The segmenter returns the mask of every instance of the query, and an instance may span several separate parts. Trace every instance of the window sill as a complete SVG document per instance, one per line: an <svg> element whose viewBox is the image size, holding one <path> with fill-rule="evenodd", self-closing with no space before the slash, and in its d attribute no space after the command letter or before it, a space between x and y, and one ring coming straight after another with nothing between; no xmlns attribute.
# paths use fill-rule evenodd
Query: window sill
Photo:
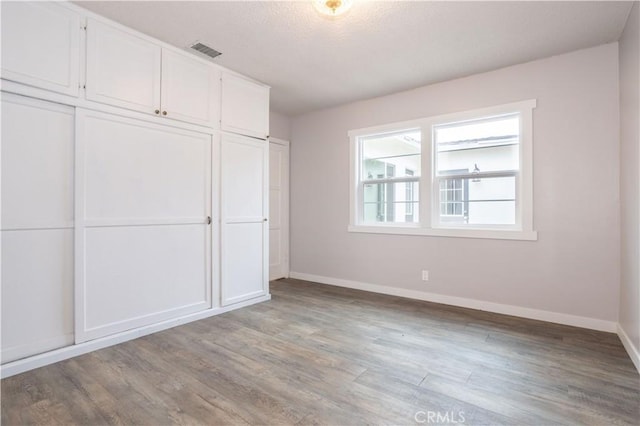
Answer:
<svg viewBox="0 0 640 426"><path fill-rule="evenodd" d="M399 225L349 225L348 232L388 234L405 235L428 236L446 237L467 238L493 239L510 240L537 241L538 237L537 231L505 230L477 229L453 229L431 228L424 228L415 226Z"/></svg>

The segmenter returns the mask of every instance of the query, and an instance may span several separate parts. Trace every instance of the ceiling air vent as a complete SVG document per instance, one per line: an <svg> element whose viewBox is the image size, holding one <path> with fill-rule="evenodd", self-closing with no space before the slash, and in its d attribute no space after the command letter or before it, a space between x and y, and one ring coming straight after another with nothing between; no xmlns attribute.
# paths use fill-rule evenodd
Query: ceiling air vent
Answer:
<svg viewBox="0 0 640 426"><path fill-rule="evenodd" d="M199 52L211 58L214 58L220 55L222 53L204 44L199 42L194 42L190 47L190 48Z"/></svg>

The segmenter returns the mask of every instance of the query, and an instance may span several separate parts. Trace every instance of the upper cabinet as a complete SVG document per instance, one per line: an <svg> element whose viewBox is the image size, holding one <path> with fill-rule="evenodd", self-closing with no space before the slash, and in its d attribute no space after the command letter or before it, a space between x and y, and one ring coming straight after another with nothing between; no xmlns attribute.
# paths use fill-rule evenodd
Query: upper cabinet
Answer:
<svg viewBox="0 0 640 426"><path fill-rule="evenodd" d="M222 130L258 138L265 139L269 136L269 88L265 86L233 74L224 72L222 76L221 126Z"/></svg>
<svg viewBox="0 0 640 426"><path fill-rule="evenodd" d="M162 114L172 118L208 125L216 124L219 119L220 74L217 69L192 58L186 54L163 49L162 54L162 87L161 94Z"/></svg>
<svg viewBox="0 0 640 426"><path fill-rule="evenodd" d="M87 99L147 113L153 113L160 108L161 64L161 47L129 33L94 20L89 18L87 26L87 71L86 94Z"/></svg>
<svg viewBox="0 0 640 426"><path fill-rule="evenodd" d="M127 31L90 19L87 28L87 78L86 93L87 99L147 113L208 126L214 125L218 121L219 75L216 68L191 57L162 47Z"/></svg>
<svg viewBox="0 0 640 426"><path fill-rule="evenodd" d="M1 74L2 78L68 95L77 96L79 87L79 63L81 19L79 15L68 8L54 2L2 2L1 37L2 41L1 50L2 67Z"/></svg>

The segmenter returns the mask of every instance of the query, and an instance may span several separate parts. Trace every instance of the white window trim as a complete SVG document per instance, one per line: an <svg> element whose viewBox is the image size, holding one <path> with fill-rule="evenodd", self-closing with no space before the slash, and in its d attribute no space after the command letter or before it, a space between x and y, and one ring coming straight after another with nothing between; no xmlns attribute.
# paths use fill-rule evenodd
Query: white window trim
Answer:
<svg viewBox="0 0 640 426"><path fill-rule="evenodd" d="M349 232L433 236L493 239L524 240L535 241L539 237L533 227L533 110L538 102L534 99L524 101L413 120L353 130L348 132L350 143L350 222L348 228ZM449 224L446 228L436 223L435 206L433 202L435 179L433 179L432 126L453 121L462 121L504 114L518 111L521 117L520 124L520 169L516 176L516 225L511 227L501 225L497 226L483 225L476 228L468 225L458 228ZM391 133L420 127L422 134L421 164L422 168L419 180L419 207L420 217L418 223L364 223L361 208L362 194L360 182L360 145L358 141L359 137L385 133Z"/></svg>

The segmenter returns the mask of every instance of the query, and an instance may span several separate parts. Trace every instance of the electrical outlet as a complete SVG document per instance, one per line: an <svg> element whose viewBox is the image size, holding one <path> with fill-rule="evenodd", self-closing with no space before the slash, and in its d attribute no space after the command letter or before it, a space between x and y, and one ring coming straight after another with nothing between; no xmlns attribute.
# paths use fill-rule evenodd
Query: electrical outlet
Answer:
<svg viewBox="0 0 640 426"><path fill-rule="evenodd" d="M422 270L422 280L425 281L429 281L429 271L427 270Z"/></svg>

